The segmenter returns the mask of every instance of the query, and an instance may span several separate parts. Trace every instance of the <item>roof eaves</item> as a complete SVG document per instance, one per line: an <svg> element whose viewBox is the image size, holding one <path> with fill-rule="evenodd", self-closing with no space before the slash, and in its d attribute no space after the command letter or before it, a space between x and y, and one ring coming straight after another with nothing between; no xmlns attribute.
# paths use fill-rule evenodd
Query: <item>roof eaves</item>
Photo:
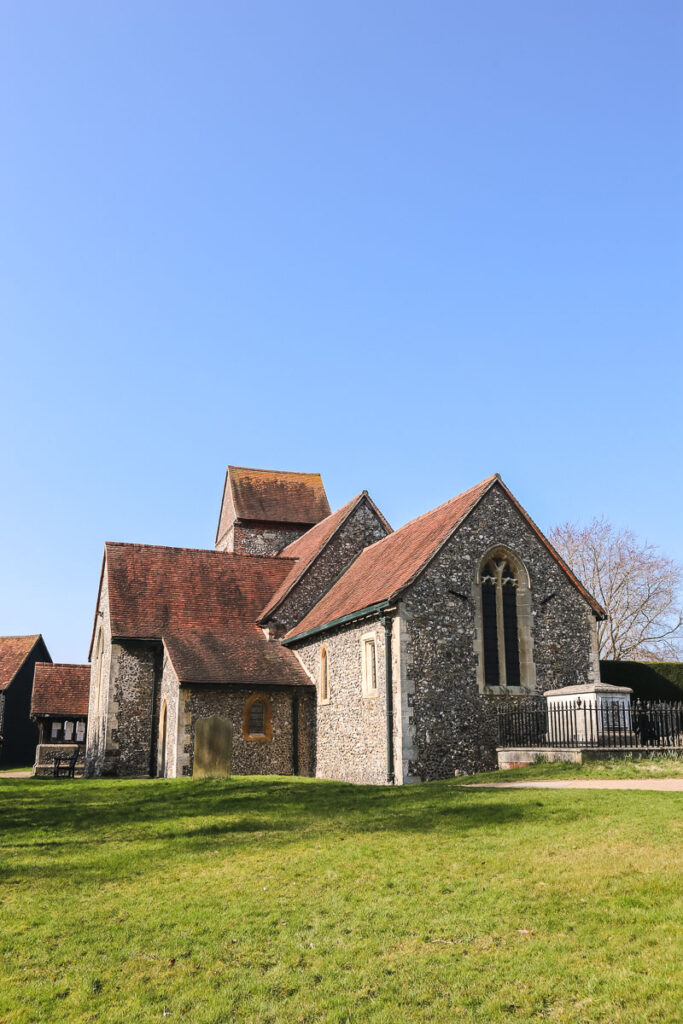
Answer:
<svg viewBox="0 0 683 1024"><path fill-rule="evenodd" d="M292 643L315 635L344 624L367 616L382 610L390 606L391 601L384 600L359 610L329 621L319 626L315 627L293 636L284 638L279 642L284 646L288 646Z"/></svg>

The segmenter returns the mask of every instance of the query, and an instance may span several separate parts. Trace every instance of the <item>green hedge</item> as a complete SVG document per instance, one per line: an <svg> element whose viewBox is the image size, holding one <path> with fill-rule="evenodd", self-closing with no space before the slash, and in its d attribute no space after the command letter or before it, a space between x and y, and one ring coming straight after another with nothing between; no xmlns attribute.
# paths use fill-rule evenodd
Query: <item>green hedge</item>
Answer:
<svg viewBox="0 0 683 1024"><path fill-rule="evenodd" d="M683 662L645 662L601 660L601 678L603 682L615 685L623 685L633 688L633 699L683 701Z"/></svg>

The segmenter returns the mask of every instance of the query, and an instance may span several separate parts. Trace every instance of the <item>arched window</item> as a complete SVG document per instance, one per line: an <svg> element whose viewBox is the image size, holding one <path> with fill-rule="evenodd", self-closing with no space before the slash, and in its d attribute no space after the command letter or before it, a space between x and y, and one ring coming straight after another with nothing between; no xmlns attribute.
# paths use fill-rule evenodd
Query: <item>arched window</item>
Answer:
<svg viewBox="0 0 683 1024"><path fill-rule="evenodd" d="M263 735L265 722L265 706L263 700L256 700L251 705L249 711L249 731L251 735Z"/></svg>
<svg viewBox="0 0 683 1024"><path fill-rule="evenodd" d="M485 687L518 688L524 686L533 686L534 676L531 654L530 603L527 573L517 559L503 549L497 549L485 556L479 571L480 601L480 670L483 659L483 671L479 677Z"/></svg>
<svg viewBox="0 0 683 1024"><path fill-rule="evenodd" d="M243 718L243 738L252 741L266 741L270 739L272 734L272 713L270 700L264 694L254 694L246 701Z"/></svg>
<svg viewBox="0 0 683 1024"><path fill-rule="evenodd" d="M325 702L329 701L329 686L328 663L328 654L326 645L322 646L320 658L320 670L319 693L320 701Z"/></svg>

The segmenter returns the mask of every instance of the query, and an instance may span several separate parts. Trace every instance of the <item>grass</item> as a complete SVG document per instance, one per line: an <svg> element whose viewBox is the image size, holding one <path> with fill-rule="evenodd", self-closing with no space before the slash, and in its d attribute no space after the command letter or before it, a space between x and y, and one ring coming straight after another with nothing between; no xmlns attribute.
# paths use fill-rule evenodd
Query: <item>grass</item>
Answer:
<svg viewBox="0 0 683 1024"><path fill-rule="evenodd" d="M454 781L391 789L276 778L136 781L0 780L0 1022L71 1022L213 1024L224 1022L417 1024L528 1021L671 1024L680 1021L683 793L465 790Z"/></svg>
<svg viewBox="0 0 683 1024"><path fill-rule="evenodd" d="M591 779L683 778L683 757L676 757L661 755L655 755L647 758L617 757L599 761L589 761L582 765L559 762L539 761L525 768L484 773L459 779L459 783L482 782L510 782L522 780Z"/></svg>

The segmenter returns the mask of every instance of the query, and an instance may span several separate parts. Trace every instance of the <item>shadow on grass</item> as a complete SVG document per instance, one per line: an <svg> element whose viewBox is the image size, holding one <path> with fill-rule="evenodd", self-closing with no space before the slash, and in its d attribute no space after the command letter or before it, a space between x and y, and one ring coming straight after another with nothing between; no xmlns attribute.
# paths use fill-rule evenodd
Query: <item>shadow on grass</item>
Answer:
<svg viewBox="0 0 683 1024"><path fill-rule="evenodd" d="M54 876L73 870L73 861L77 859L79 876L102 873L102 861L125 863L137 850L140 857L153 857L156 871L165 860L195 855L220 843L240 849L266 835L269 844L295 844L307 836L366 837L373 834L462 834L474 830L526 826L547 815L540 801L460 789L450 781L407 788L362 787L341 783L275 778L251 778L224 780L165 780L61 782L50 780L0 782L0 849L15 853L16 859L0 858L0 871L5 879L16 874ZM561 819L575 820L580 810L562 807Z"/></svg>

